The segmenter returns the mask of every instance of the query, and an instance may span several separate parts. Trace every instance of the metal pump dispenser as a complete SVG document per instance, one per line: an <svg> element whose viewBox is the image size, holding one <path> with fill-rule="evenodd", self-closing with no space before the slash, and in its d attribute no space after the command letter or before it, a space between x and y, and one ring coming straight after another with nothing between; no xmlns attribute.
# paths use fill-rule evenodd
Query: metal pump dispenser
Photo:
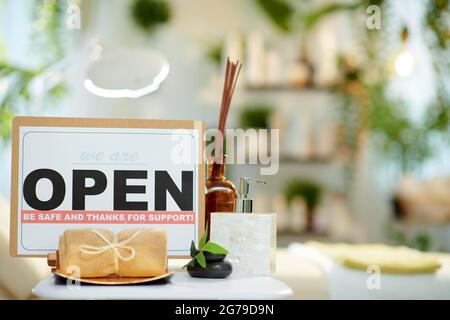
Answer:
<svg viewBox="0 0 450 320"><path fill-rule="evenodd" d="M253 200L249 197L249 187L251 179L248 177L241 177L240 180L239 185L239 189L237 199L236 213L252 213ZM256 182L265 184L266 182L262 180L256 180Z"/></svg>

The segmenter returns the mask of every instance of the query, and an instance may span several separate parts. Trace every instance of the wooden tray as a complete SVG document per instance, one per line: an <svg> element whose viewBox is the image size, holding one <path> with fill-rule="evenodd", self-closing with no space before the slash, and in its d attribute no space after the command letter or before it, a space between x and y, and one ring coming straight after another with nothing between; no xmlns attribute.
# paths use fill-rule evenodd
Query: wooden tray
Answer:
<svg viewBox="0 0 450 320"><path fill-rule="evenodd" d="M175 272L173 271L168 271L164 274L154 277L127 277L113 276L94 278L80 277L82 278L76 278L59 270L58 251L56 253L52 253L48 254L47 259L47 264L52 268L52 272L59 277L72 280L79 281L81 283L103 285L122 285L137 284L148 283L157 281L162 280L169 280Z"/></svg>

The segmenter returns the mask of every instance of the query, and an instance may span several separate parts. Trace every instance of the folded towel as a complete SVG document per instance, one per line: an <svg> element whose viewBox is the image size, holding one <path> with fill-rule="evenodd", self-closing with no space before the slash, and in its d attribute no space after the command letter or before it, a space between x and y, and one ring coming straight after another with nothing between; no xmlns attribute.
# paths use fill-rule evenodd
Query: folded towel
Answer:
<svg viewBox="0 0 450 320"><path fill-rule="evenodd" d="M408 274L429 273L437 271L442 266L438 257L405 247L397 247L380 244L326 244L314 242L308 242L307 245L316 249L328 255L347 267L357 269L366 270L371 266L378 266L381 272L397 274Z"/></svg>
<svg viewBox="0 0 450 320"><path fill-rule="evenodd" d="M101 229L71 229L66 231L60 236L59 245L59 265L62 272L70 274L74 272L73 266L79 266L82 277L103 277L111 275L117 275L127 277L151 277L163 274L167 271L167 234L165 230L159 229L127 229L115 234L109 230Z"/></svg>

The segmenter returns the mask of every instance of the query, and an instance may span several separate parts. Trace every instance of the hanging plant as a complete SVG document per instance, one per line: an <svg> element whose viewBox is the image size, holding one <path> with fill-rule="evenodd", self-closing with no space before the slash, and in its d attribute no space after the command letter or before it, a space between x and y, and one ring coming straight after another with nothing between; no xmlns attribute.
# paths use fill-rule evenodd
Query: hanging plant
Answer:
<svg viewBox="0 0 450 320"><path fill-rule="evenodd" d="M284 0L255 0L259 6L279 29L284 32L289 32L292 28L292 19L295 12L294 8L288 1Z"/></svg>
<svg viewBox="0 0 450 320"><path fill-rule="evenodd" d="M168 2L161 0L137 0L133 2L131 8L131 12L133 19L137 26L144 30L148 32L153 32L157 26L170 22L171 16L171 8Z"/></svg>
<svg viewBox="0 0 450 320"><path fill-rule="evenodd" d="M383 44L382 31L375 32L367 28L364 39L361 44L362 49L366 54L367 60L357 66L343 62L340 66L342 77L341 81L336 85L337 92L341 93L343 105L340 109L344 136L341 140L351 167L358 158L362 146L369 134L373 139L378 148L388 159L396 160L403 172L407 172L415 169L433 156L436 150L432 143L433 139L441 138L450 142L448 138L450 130L450 94L445 84L448 79L450 64L447 58L450 46L450 36L448 18L450 11L449 0L437 0L428 2L423 28L428 32L424 32L437 78L436 98L427 109L424 119L418 123L411 120L409 114L409 110L404 101L390 98L386 93L390 75L385 67L385 61L381 60L377 51ZM304 24L309 30L324 18L339 12L347 12L358 15L370 5L377 4L383 9L387 1L379 0L356 0L348 4L329 4L303 15ZM403 29L398 38L405 40L405 29Z"/></svg>
<svg viewBox="0 0 450 320"><path fill-rule="evenodd" d="M20 111L25 110L31 102L31 85L34 80L45 75L46 71L53 65L62 59L67 49L68 42L67 29L65 25L65 18L67 6L67 2L63 1L37 1L32 4L33 31L31 34L31 45L33 60L37 62L38 67L31 69L26 69L12 64L7 58L5 52L5 48L0 48L0 78L4 84L0 91L0 140L8 141L11 135L12 119ZM46 103L54 103L64 96L66 92L66 88L62 79L45 90L42 94Z"/></svg>

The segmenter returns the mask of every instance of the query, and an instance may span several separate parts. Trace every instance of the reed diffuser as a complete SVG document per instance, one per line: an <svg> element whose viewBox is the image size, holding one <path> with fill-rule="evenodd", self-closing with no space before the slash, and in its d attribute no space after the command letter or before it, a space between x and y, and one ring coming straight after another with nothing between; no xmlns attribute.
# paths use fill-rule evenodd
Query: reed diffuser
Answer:
<svg viewBox="0 0 450 320"><path fill-rule="evenodd" d="M214 151L214 155L208 159L208 170L206 184L205 207L205 219L206 225L210 225L210 217L212 212L234 212L237 192L235 187L232 182L225 177L225 161L226 157L223 152L224 146L225 129L229 108L237 81L242 65L239 61L232 62L227 58L225 78L221 106L218 128L220 136L214 141L216 145ZM207 239L209 239L209 229L208 231Z"/></svg>

